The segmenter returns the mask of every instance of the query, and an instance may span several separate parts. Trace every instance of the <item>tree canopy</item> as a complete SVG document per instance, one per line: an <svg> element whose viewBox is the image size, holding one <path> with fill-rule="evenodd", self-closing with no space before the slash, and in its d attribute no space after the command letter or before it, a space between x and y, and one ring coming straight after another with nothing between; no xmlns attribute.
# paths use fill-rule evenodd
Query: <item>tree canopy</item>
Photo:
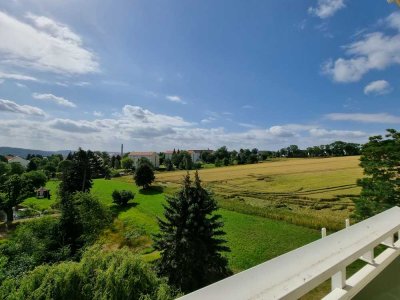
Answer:
<svg viewBox="0 0 400 300"><path fill-rule="evenodd" d="M139 164L135 170L134 179L137 186L141 186L145 189L147 189L155 179L154 172L152 166L148 163L143 162L139 162Z"/></svg>
<svg viewBox="0 0 400 300"><path fill-rule="evenodd" d="M385 138L380 135L376 136L370 137L369 142L364 145L362 149L360 164L363 169L366 176L358 181L358 185L362 188L359 199L355 199L356 209L355 216L360 219L367 218L396 205L400 205L400 133L393 129L388 129Z"/></svg>

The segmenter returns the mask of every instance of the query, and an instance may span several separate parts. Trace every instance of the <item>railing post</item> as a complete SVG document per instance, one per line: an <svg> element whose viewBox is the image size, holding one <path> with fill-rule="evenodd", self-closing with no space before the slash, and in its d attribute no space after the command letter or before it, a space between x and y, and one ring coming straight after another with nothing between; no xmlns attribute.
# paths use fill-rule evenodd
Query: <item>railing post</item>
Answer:
<svg viewBox="0 0 400 300"><path fill-rule="evenodd" d="M346 284L346 267L345 267L331 277L331 290L340 289L344 288Z"/></svg>
<svg viewBox="0 0 400 300"><path fill-rule="evenodd" d="M322 228L321 231L321 236L322 238L326 237L326 228Z"/></svg>
<svg viewBox="0 0 400 300"><path fill-rule="evenodd" d="M362 255L360 259L370 264L374 264L375 260L374 262L374 249L372 249L368 251L363 255Z"/></svg>
<svg viewBox="0 0 400 300"><path fill-rule="evenodd" d="M350 227L350 221L351 220L347 219L345 221L345 226L346 228Z"/></svg>
<svg viewBox="0 0 400 300"><path fill-rule="evenodd" d="M384 240L381 244L382 244L389 247L393 247L394 245L394 236L392 235L390 236Z"/></svg>

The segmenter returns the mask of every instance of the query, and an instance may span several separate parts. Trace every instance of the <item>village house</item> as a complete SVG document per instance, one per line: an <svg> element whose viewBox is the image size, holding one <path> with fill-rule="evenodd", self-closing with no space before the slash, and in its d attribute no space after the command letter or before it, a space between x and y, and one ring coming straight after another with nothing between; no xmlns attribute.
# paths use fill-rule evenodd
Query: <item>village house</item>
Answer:
<svg viewBox="0 0 400 300"><path fill-rule="evenodd" d="M201 153L208 150L188 150L187 152L190 154L193 162L196 162L201 160Z"/></svg>
<svg viewBox="0 0 400 300"><path fill-rule="evenodd" d="M29 160L24 159L18 156L6 156L6 158L9 164L12 163L20 163L25 169L28 166L29 162Z"/></svg>
<svg viewBox="0 0 400 300"><path fill-rule="evenodd" d="M191 156L192 161L194 162L201 161L201 153L205 152L209 152L211 153L214 151L207 149L209 150L178 150L180 151L184 151L188 152ZM174 151L169 150L164 152L165 156L165 159L172 159L172 156Z"/></svg>
<svg viewBox="0 0 400 300"><path fill-rule="evenodd" d="M137 167L138 163L141 158L147 158L152 164L155 168L159 168L159 156L157 152L130 152L128 155L128 157L132 159L136 167Z"/></svg>
<svg viewBox="0 0 400 300"><path fill-rule="evenodd" d="M170 159L171 161L172 157L172 156L174 152L173 150L168 150L164 152L165 155L165 159Z"/></svg>

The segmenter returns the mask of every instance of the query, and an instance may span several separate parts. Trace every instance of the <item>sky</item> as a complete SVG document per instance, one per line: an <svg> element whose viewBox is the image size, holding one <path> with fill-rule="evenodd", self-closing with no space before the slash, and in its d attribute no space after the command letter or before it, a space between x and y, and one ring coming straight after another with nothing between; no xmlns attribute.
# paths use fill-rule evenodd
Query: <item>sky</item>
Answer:
<svg viewBox="0 0 400 300"><path fill-rule="evenodd" d="M126 151L162 151L172 149L213 149L225 145L230 149L251 148L275 150L293 144L304 147L329 143L338 140L363 143L372 135L383 134L387 128L400 128L400 8L386 1L310 0L255 1L175 0L10 0L0 2L0 146L20 147L45 150L84 149L118 151L122 142Z"/></svg>

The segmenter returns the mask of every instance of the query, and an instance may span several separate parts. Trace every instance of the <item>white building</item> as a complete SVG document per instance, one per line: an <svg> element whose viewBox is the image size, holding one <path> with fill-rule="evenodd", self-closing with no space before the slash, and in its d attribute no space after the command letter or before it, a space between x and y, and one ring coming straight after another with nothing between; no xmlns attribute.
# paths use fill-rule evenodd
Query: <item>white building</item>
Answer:
<svg viewBox="0 0 400 300"><path fill-rule="evenodd" d="M24 167L26 168L28 166L29 162L29 160L24 159L18 156L6 156L6 158L9 164L10 163L19 163Z"/></svg>
<svg viewBox="0 0 400 300"><path fill-rule="evenodd" d="M210 150L188 150L187 152L190 154L193 162L196 162L201 160L201 153L204 152L213 152Z"/></svg>
<svg viewBox="0 0 400 300"><path fill-rule="evenodd" d="M142 158L147 158L152 164L155 168L159 168L159 157L158 153L154 152L130 152L128 156L130 158L134 161L135 166L139 165L138 164L138 161Z"/></svg>
<svg viewBox="0 0 400 300"><path fill-rule="evenodd" d="M165 159L170 159L171 161L172 157L172 156L174 152L173 150L168 150L164 152L165 155Z"/></svg>
<svg viewBox="0 0 400 300"><path fill-rule="evenodd" d="M181 150L179 151L184 151L188 152L191 156L192 161L195 162L200 161L201 159L201 153L204 152L212 152L212 150ZM165 159L172 159L172 156L174 151L169 150L164 152L165 154Z"/></svg>

